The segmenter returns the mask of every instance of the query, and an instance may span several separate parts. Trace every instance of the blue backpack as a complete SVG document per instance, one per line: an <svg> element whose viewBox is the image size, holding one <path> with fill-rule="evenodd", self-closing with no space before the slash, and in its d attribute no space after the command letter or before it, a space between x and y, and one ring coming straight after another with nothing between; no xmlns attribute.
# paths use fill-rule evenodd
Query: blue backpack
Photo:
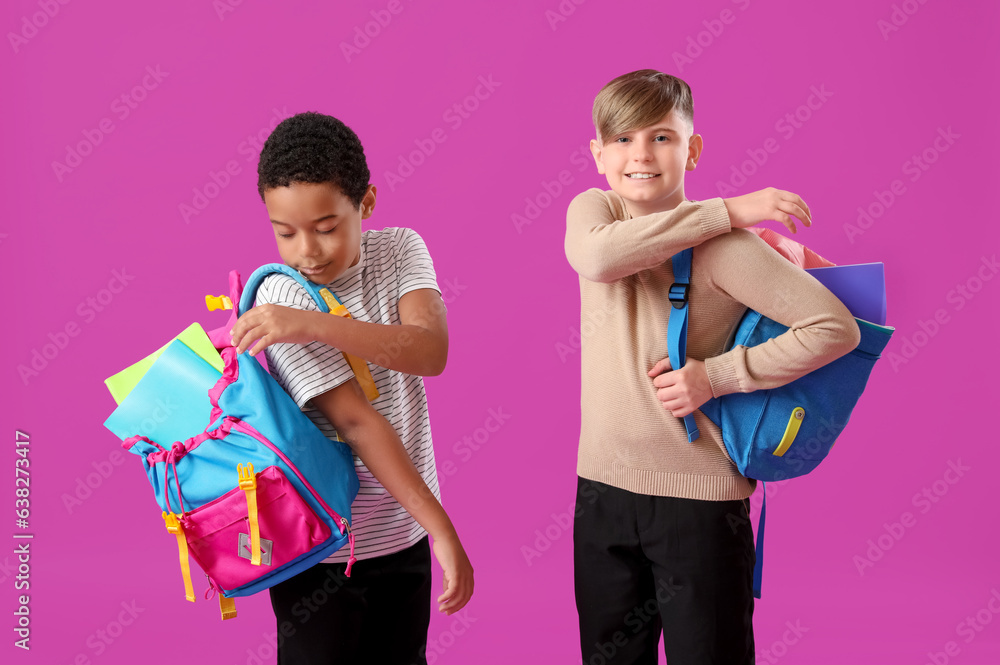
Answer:
<svg viewBox="0 0 1000 665"><path fill-rule="evenodd" d="M339 301L326 289L320 289L286 265L268 264L253 272L244 290L235 271L230 276L232 302L239 305L228 325L210 333L224 361L224 372L208 393L212 414L204 429L184 441L158 442L141 435L130 436L121 445L141 458L168 530L177 540L186 598L194 602L188 557L189 552L206 574L211 589L218 592L223 620L236 615L232 597L250 595L270 587L318 563L348 543L351 549L346 575L354 561L354 537L350 530L350 508L359 488L352 451L345 443L328 439L302 411L263 366L247 352L238 355L227 339L233 320L253 307L257 289L266 276L277 271L296 279L315 300L321 311L347 315Z"/></svg>
<svg viewBox="0 0 1000 665"><path fill-rule="evenodd" d="M865 387L874 365L895 329L855 318L861 333L860 343L853 351L781 387L744 393L734 393L711 399L698 409L720 429L727 451L743 476L761 481L763 500L757 532L754 596L760 598L766 494L765 481L784 480L809 473L824 459L847 424L852 411ZM668 352L672 368L676 358L678 370L686 360L688 301L692 253L691 247L671 258L675 282L670 287L669 298L673 307L668 322ZM789 328L749 309L739 323L732 343L726 351L736 346L753 347L786 332ZM693 413L683 418L689 441L695 441L699 436Z"/></svg>

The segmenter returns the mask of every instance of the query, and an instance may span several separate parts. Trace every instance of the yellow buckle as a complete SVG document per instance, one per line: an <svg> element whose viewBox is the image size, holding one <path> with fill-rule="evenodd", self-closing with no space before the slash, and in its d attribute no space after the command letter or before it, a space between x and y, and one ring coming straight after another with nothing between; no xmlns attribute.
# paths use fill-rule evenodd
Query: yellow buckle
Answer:
<svg viewBox="0 0 1000 665"><path fill-rule="evenodd" d="M213 311L217 309L233 309L233 304L231 300L228 296L218 296L206 295L205 298L207 307L209 311Z"/></svg>
<svg viewBox="0 0 1000 665"><path fill-rule="evenodd" d="M256 496L257 483L252 462L245 467L238 464L239 488L245 491L248 505L248 517L250 532L251 564L257 566L261 565L260 537Z"/></svg>
<svg viewBox="0 0 1000 665"><path fill-rule="evenodd" d="M180 564L184 583L186 601L194 602L195 598L190 573L190 566L189 562L187 544L183 529L177 515L173 513L162 512L168 533L175 535L177 539Z"/></svg>

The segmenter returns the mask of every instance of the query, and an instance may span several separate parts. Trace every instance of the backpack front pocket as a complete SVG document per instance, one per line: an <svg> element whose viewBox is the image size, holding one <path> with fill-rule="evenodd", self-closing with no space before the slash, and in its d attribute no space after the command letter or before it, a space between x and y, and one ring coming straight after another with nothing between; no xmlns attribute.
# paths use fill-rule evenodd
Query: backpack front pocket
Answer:
<svg viewBox="0 0 1000 665"><path fill-rule="evenodd" d="M270 466L256 474L256 501L260 548L260 566L251 562L251 533L247 494L243 489L237 487L218 498L186 514L182 521L191 554L206 573L224 590L232 590L267 575L326 541L332 535L329 526L319 518L277 466Z"/></svg>

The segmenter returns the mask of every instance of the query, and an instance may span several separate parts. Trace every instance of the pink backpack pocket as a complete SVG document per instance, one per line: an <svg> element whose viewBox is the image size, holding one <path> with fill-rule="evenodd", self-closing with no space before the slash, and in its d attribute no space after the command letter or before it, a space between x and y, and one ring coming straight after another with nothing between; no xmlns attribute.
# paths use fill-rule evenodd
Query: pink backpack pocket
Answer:
<svg viewBox="0 0 1000 665"><path fill-rule="evenodd" d="M251 564L250 532L247 499L244 491L238 487L185 514L182 523L191 553L202 569L209 574L214 587L233 589L260 578L262 568ZM295 489L277 466L269 466L257 474L257 502L262 566L276 569L306 553L330 538L332 532Z"/></svg>

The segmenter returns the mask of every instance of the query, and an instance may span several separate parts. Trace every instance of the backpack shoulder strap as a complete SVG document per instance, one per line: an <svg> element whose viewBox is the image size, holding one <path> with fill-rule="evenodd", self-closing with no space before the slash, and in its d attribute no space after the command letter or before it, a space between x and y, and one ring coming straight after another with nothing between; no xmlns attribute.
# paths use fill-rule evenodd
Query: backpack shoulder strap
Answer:
<svg viewBox="0 0 1000 665"><path fill-rule="evenodd" d="M668 353L672 370L680 369L686 361L686 351L688 312L688 298L693 250L689 248L674 255L671 259L674 281L669 290L668 297L673 307L668 320ZM695 441L700 435L692 413L683 418L689 442Z"/></svg>
<svg viewBox="0 0 1000 665"><path fill-rule="evenodd" d="M319 287L304 277L299 272L284 264L276 263L270 263L260 267L253 272L248 279L240 297L237 316L241 316L253 307L257 292L264 279L270 274L277 273L286 275L296 280L314 300L321 311L325 313L331 311L320 291L324 290L332 294L338 305L340 302L333 293L323 287Z"/></svg>
<svg viewBox="0 0 1000 665"><path fill-rule="evenodd" d="M350 314L336 295L325 287L318 286L287 265L278 263L264 264L250 275L240 297L237 316L241 316L253 307L257 291L265 278L272 273L284 274L296 280L315 301L320 311L351 319ZM365 360L354 355L342 351L342 354L351 367L369 402L373 402L379 395L372 375Z"/></svg>

